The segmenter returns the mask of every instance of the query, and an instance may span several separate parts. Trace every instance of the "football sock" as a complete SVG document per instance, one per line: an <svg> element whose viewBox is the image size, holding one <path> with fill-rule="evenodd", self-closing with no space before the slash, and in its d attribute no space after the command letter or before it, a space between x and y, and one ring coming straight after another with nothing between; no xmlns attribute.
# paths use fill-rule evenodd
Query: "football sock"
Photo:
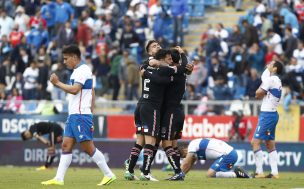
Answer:
<svg viewBox="0 0 304 189"><path fill-rule="evenodd" d="M269 152L269 163L271 167L271 174L273 175L277 175L278 173L278 164L277 166L278 159L278 155L276 150L272 150L274 151Z"/></svg>
<svg viewBox="0 0 304 189"><path fill-rule="evenodd" d="M256 168L256 173L259 174L263 174L263 153L261 149L258 150L254 152L254 153Z"/></svg>
<svg viewBox="0 0 304 189"><path fill-rule="evenodd" d="M180 165L179 167L176 161L178 160L178 159L175 153L175 150L171 147L173 146L169 146L164 149L164 150L167 156L168 160L175 172L177 174L181 172Z"/></svg>
<svg viewBox="0 0 304 189"><path fill-rule="evenodd" d="M103 173L104 175L108 177L112 177L114 175L110 169L107 164L104 156L102 152L101 152L96 148L94 153L92 157L92 158L97 165Z"/></svg>
<svg viewBox="0 0 304 189"><path fill-rule="evenodd" d="M153 151L155 148L154 146L150 144L146 144L144 147L144 155L143 170L144 175L148 175L150 172L150 168L152 163L153 157Z"/></svg>
<svg viewBox="0 0 304 189"><path fill-rule="evenodd" d="M180 150L179 152L178 147L174 147L176 148L173 148L175 152L176 156L176 164L179 168L180 166Z"/></svg>
<svg viewBox="0 0 304 189"><path fill-rule="evenodd" d="M71 163L72 159L72 153L70 152L66 153L64 152L61 154L60 161L57 171L55 178L56 180L60 181L64 181L64 177L67 170Z"/></svg>
<svg viewBox="0 0 304 189"><path fill-rule="evenodd" d="M228 171L230 172L216 172L216 178L236 178L237 177L235 173L231 171L232 172Z"/></svg>
<svg viewBox="0 0 304 189"><path fill-rule="evenodd" d="M130 173L134 173L134 168L138 159L138 157L140 153L141 149L142 151L142 146L141 146L137 144L136 143L132 149L131 148L131 153L129 158L128 160L129 164L128 166L128 170Z"/></svg>
<svg viewBox="0 0 304 189"><path fill-rule="evenodd" d="M157 153L159 147L159 143L157 144L155 144L153 151L153 156L151 160L151 162L153 162Z"/></svg>
<svg viewBox="0 0 304 189"><path fill-rule="evenodd" d="M52 164L54 159L55 159L56 155L48 155L47 158L47 160L45 164L45 168L46 167L52 166L50 165Z"/></svg>

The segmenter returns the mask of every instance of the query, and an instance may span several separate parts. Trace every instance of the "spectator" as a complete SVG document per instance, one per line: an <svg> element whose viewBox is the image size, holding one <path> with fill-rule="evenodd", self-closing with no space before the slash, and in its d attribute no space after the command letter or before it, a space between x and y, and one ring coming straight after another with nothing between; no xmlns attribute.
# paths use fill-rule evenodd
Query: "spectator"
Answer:
<svg viewBox="0 0 304 189"><path fill-rule="evenodd" d="M257 29L249 24L247 20L243 20L242 23L242 24L245 29L244 37L243 41L247 47L247 48L251 47L254 43L259 43L259 39Z"/></svg>
<svg viewBox="0 0 304 189"><path fill-rule="evenodd" d="M249 78L246 86L245 95L248 99L253 100L255 100L255 93L257 89L258 89L262 82L260 78L258 76L257 70L253 68L251 68L250 71Z"/></svg>
<svg viewBox="0 0 304 189"><path fill-rule="evenodd" d="M19 25L17 24L15 24L12 31L9 36L9 40L11 44L12 48L14 48L21 43L22 37L23 39L24 34L23 32L19 30Z"/></svg>
<svg viewBox="0 0 304 189"><path fill-rule="evenodd" d="M55 19L56 27L56 31L57 31L68 21L72 21L74 17L74 10L71 5L67 2L65 2L62 0L56 0L57 5L56 14L56 21Z"/></svg>
<svg viewBox="0 0 304 189"><path fill-rule="evenodd" d="M227 81L227 70L225 65L221 64L217 56L212 56L211 59L211 69L209 75L211 76L215 83L218 79L223 80L223 82L226 83Z"/></svg>
<svg viewBox="0 0 304 189"><path fill-rule="evenodd" d="M124 86L124 94L126 100L128 96L128 86L127 63L128 61L132 61L130 60L134 58L132 58L128 49L124 49L126 50L123 50L123 54L121 60L121 62L119 68L119 76L120 84Z"/></svg>
<svg viewBox="0 0 304 189"><path fill-rule="evenodd" d="M84 22L83 18L80 18L78 21L77 37L77 41L80 46L83 46L87 48L91 43L92 41L92 31L90 27L86 24Z"/></svg>
<svg viewBox="0 0 304 189"><path fill-rule="evenodd" d="M294 50L297 49L297 44L298 40L296 39L292 33L292 29L290 27L286 27L285 30L285 49L284 47L285 57L288 59L290 59L293 55Z"/></svg>
<svg viewBox="0 0 304 189"><path fill-rule="evenodd" d="M36 98L37 92L37 86L38 82L39 70L37 67L37 63L34 61L33 60L30 64L30 66L26 68L23 74L24 82L24 87L23 96L25 100L34 100L38 98Z"/></svg>
<svg viewBox="0 0 304 189"><path fill-rule="evenodd" d="M121 61L121 55L117 52L116 52L111 59L110 66L110 76L109 81L110 79L110 85L113 89L112 101L113 100L118 100L118 97L120 86L118 74ZM113 51L115 51L114 49Z"/></svg>
<svg viewBox="0 0 304 189"><path fill-rule="evenodd" d="M2 37L4 35L9 36L13 28L14 24L14 23L13 19L6 14L6 10L2 8L0 11L0 37Z"/></svg>
<svg viewBox="0 0 304 189"><path fill-rule="evenodd" d="M2 35L0 43L0 64L4 59L8 58L11 51L12 50L11 45L8 39L8 36L4 35Z"/></svg>
<svg viewBox="0 0 304 189"><path fill-rule="evenodd" d="M271 20L267 18L267 14L263 13L265 14L261 14L261 19L262 23L261 30L261 35L260 39L263 40L265 40L267 37L267 32L268 30L273 28L273 25Z"/></svg>
<svg viewBox="0 0 304 189"><path fill-rule="evenodd" d="M225 29L223 24L222 23L218 23L216 26L215 36L219 38L224 40L225 39L229 37L229 34L227 30Z"/></svg>
<svg viewBox="0 0 304 189"><path fill-rule="evenodd" d="M245 51L240 44L236 44L238 45L235 45L233 49L232 49L230 61L232 62L233 66L233 74L237 75L238 76L242 75L244 73L248 66L246 63L246 56Z"/></svg>
<svg viewBox="0 0 304 189"><path fill-rule="evenodd" d="M187 1L185 0L176 0L171 2L171 13L173 17L173 41L175 45L182 46L184 45L183 28L183 20L185 15L187 11Z"/></svg>
<svg viewBox="0 0 304 189"><path fill-rule="evenodd" d="M304 45L303 41L299 41L298 44L298 48L293 51L293 56L297 61L297 63L300 67L304 68Z"/></svg>
<svg viewBox="0 0 304 189"><path fill-rule="evenodd" d="M293 98L291 90L289 86L285 87L286 91L285 90L285 94L283 98L283 105L284 111L288 112L289 110L290 112L290 106Z"/></svg>
<svg viewBox="0 0 304 189"><path fill-rule="evenodd" d="M32 50L32 52L35 51L33 54L42 46L46 48L48 45L49 40L48 33L44 26L41 24L40 23L38 28L32 28L30 32L27 37L27 44L28 42L30 46L31 44Z"/></svg>
<svg viewBox="0 0 304 189"><path fill-rule="evenodd" d="M128 88L127 89L127 100L133 100L133 98L134 96L136 101L139 97L138 95L139 81L139 73L137 65L135 61L131 59L130 59L126 62L127 66L127 84Z"/></svg>
<svg viewBox="0 0 304 189"><path fill-rule="evenodd" d="M131 44L133 46L134 44L135 46L136 42L138 47L140 40L138 36L134 30L133 29L131 25L126 25L120 39L120 44L122 49L127 49L131 48Z"/></svg>
<svg viewBox="0 0 304 189"><path fill-rule="evenodd" d="M52 64L62 61L62 57L61 50L63 50L59 47L58 47L57 43L57 39L55 37L49 44L48 48L47 49L47 53L50 57L51 61L51 65Z"/></svg>
<svg viewBox="0 0 304 189"><path fill-rule="evenodd" d="M94 30L94 19L90 17L89 13L87 12L89 11L83 10L81 13L81 18L82 18L84 23L88 26L89 26L91 30Z"/></svg>
<svg viewBox="0 0 304 189"><path fill-rule="evenodd" d="M7 103L5 107L4 106L4 111L7 113L12 113L14 114L19 113L20 107L21 107L23 98L22 97L19 93L17 88L13 88L12 91L11 95L9 95L7 99Z"/></svg>
<svg viewBox="0 0 304 189"><path fill-rule="evenodd" d="M249 67L254 68L259 72L261 73L263 71L265 64L265 63L264 59L265 55L263 51L259 46L257 43L255 43L248 49L246 61L248 62L249 66Z"/></svg>
<svg viewBox="0 0 304 189"><path fill-rule="evenodd" d="M55 25L56 21L56 16L57 4L51 0L46 0L44 5L41 8L41 17L46 20L47 24L47 28L49 35L50 38L56 35Z"/></svg>
<svg viewBox="0 0 304 189"><path fill-rule="evenodd" d="M19 53L17 61L16 59L17 65L17 72L22 73L24 72L25 68L29 66L31 61L32 61L32 57L30 55L26 50L27 49L21 48L19 48Z"/></svg>
<svg viewBox="0 0 304 189"><path fill-rule="evenodd" d="M208 71L204 64L204 63L201 62L199 57L198 56L194 56L193 59L193 65L194 65L192 73L188 76L187 80L187 84L188 84L194 87L196 93L206 93L207 86L208 82L207 81L208 75Z"/></svg>
<svg viewBox="0 0 304 189"><path fill-rule="evenodd" d="M5 102L7 100L6 93L5 94L4 90L0 90L0 113L4 113L4 109L6 105Z"/></svg>
<svg viewBox="0 0 304 189"><path fill-rule="evenodd" d="M29 26L30 29L36 28L36 29L40 27L38 26L43 26L41 27L45 28L47 27L47 23L45 19L41 17L41 13L39 10L35 15L35 16L30 17L29 24L28 22Z"/></svg>
<svg viewBox="0 0 304 189"><path fill-rule="evenodd" d="M232 121L232 125L228 133L230 142L231 141L238 142L244 141L248 141L248 139L252 129L252 125L249 119L245 118L243 115L242 109L238 111L235 111L233 112L234 120Z"/></svg>
<svg viewBox="0 0 304 189"><path fill-rule="evenodd" d="M284 28L284 20L282 20L279 14L274 13L273 16L273 29L274 33L276 33L280 35L282 38L283 34L283 29L281 28Z"/></svg>
<svg viewBox="0 0 304 189"><path fill-rule="evenodd" d="M236 45L241 43L243 39L243 35L240 30L240 27L238 25L234 25L232 29L233 30L231 35L228 37L227 42L230 48L231 47L232 47Z"/></svg>
<svg viewBox="0 0 304 189"><path fill-rule="evenodd" d="M63 64L61 63L57 63L52 66L52 71L58 76L59 80L65 83L67 83L70 75L66 69L65 69ZM66 98L66 93L62 90L56 87L54 87L51 91L51 99L54 100L65 100Z"/></svg>
<svg viewBox="0 0 304 189"><path fill-rule="evenodd" d="M28 25L30 18L26 13L25 15L25 11L23 7L19 5L16 10L16 15L14 19L14 24L19 26L19 31L24 33L25 32L28 30Z"/></svg>
<svg viewBox="0 0 304 189"><path fill-rule="evenodd" d="M274 50L275 53L279 55L281 55L283 53L282 44L281 45L282 40L280 36L281 35L279 35L275 33L274 33L273 29L268 29L267 34L267 39L264 41L267 46L272 46Z"/></svg>
<svg viewBox="0 0 304 189"><path fill-rule="evenodd" d="M101 89L99 92L98 90L96 91L97 95L102 96L108 92L109 88L109 76L110 67L107 58L106 53L99 53L97 59L96 57L93 61L94 69L93 71L96 76L96 80L101 84Z"/></svg>

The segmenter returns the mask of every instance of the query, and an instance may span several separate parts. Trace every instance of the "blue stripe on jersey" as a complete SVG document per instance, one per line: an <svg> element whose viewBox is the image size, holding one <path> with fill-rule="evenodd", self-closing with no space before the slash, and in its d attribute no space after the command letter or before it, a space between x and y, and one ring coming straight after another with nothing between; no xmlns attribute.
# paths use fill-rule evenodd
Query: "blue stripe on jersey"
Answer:
<svg viewBox="0 0 304 189"><path fill-rule="evenodd" d="M199 160L206 160L206 151L209 141L209 139L202 139L199 145L199 150L197 152L197 156Z"/></svg>
<svg viewBox="0 0 304 189"><path fill-rule="evenodd" d="M93 81L92 79L87 79L82 88L83 89L92 89Z"/></svg>
<svg viewBox="0 0 304 189"><path fill-rule="evenodd" d="M278 89L274 88L270 89L269 88L269 92L275 97L280 99L281 97L281 95L282 91Z"/></svg>
<svg viewBox="0 0 304 189"><path fill-rule="evenodd" d="M70 85L74 85L74 79L70 79Z"/></svg>

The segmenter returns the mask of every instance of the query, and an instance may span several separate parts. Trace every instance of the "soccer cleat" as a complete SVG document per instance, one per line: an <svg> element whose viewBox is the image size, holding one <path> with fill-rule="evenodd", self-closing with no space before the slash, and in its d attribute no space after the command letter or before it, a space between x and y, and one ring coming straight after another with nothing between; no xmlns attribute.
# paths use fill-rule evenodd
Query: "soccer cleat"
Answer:
<svg viewBox="0 0 304 189"><path fill-rule="evenodd" d="M236 173L237 178L251 178L251 177L245 170L240 167L236 167L234 170L235 175Z"/></svg>
<svg viewBox="0 0 304 189"><path fill-rule="evenodd" d="M145 174L141 173L140 180L143 181L159 181L157 179L153 178L153 177L150 173L147 175L143 175Z"/></svg>
<svg viewBox="0 0 304 189"><path fill-rule="evenodd" d="M96 185L99 185L97 186L108 185L110 184L117 179L115 175L114 175L111 177L104 176L104 177L100 183Z"/></svg>
<svg viewBox="0 0 304 189"><path fill-rule="evenodd" d="M254 173L253 175L252 173L252 178L265 178L265 175L263 173L259 174L258 173Z"/></svg>
<svg viewBox="0 0 304 189"><path fill-rule="evenodd" d="M171 177L165 180L174 181L183 181L185 177L185 176L184 172L179 172L181 173L176 174Z"/></svg>
<svg viewBox="0 0 304 189"><path fill-rule="evenodd" d="M277 174L278 175L274 175L270 173L269 175L265 176L265 178L268 178L279 179L279 175Z"/></svg>
<svg viewBox="0 0 304 189"><path fill-rule="evenodd" d="M47 167L45 166L41 166L37 168L36 167L36 171L42 171L47 169Z"/></svg>
<svg viewBox="0 0 304 189"><path fill-rule="evenodd" d="M124 177L126 180L139 180L138 176L137 178L136 175L133 173L128 172L130 171L126 171Z"/></svg>
<svg viewBox="0 0 304 189"><path fill-rule="evenodd" d="M64 184L64 182L63 181L59 181L54 178L55 179L53 179L46 181L41 182L42 185L54 185L63 186Z"/></svg>

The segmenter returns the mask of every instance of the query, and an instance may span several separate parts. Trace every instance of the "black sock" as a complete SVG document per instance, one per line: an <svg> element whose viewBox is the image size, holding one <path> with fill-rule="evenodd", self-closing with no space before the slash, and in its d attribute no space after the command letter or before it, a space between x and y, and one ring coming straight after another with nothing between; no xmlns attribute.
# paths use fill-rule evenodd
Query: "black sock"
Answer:
<svg viewBox="0 0 304 189"><path fill-rule="evenodd" d="M153 156L151 160L151 162L153 162L157 153L159 145L160 144L156 144L154 147L153 152Z"/></svg>
<svg viewBox="0 0 304 189"><path fill-rule="evenodd" d="M141 149L142 151L142 146L141 146L137 144L136 143L132 149L131 148L131 153L129 158L128 161L128 170L130 173L134 173L134 168L138 159L138 157L140 153Z"/></svg>
<svg viewBox="0 0 304 189"><path fill-rule="evenodd" d="M56 156L57 155L48 155L47 158L47 160L45 164L45 168L46 167L52 166L50 165L52 164L54 159Z"/></svg>
<svg viewBox="0 0 304 189"><path fill-rule="evenodd" d="M173 148L175 152L176 156L176 164L179 168L180 166L180 157L181 159L180 155L181 157L180 152L178 148L179 147L174 147L176 148Z"/></svg>
<svg viewBox="0 0 304 189"><path fill-rule="evenodd" d="M181 172L180 166L181 165L177 164L177 157L175 153L175 150L171 147L173 146L169 146L164 149L164 150L167 156L168 160L175 172L177 174Z"/></svg>
<svg viewBox="0 0 304 189"><path fill-rule="evenodd" d="M143 170L144 175L148 175L150 173L150 169L153 159L153 151L155 148L154 146L150 144L146 144L144 147L144 155Z"/></svg>

